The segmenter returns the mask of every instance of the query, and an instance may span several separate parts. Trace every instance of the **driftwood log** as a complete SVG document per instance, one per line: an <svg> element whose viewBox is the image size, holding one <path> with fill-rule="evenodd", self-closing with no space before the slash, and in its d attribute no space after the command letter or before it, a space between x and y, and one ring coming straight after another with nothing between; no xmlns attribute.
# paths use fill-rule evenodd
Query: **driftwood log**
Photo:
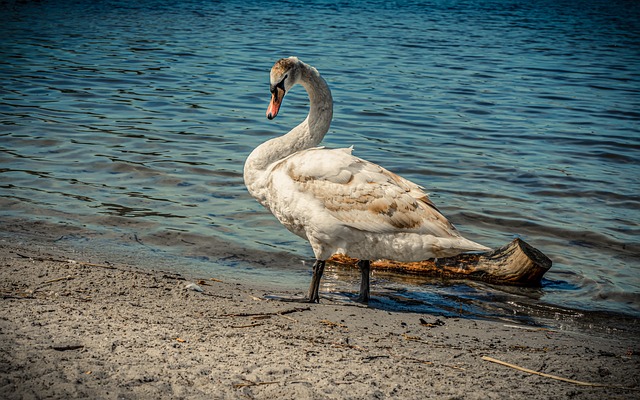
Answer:
<svg viewBox="0 0 640 400"><path fill-rule="evenodd" d="M405 263L387 260L378 260L371 263L373 269L429 276L434 276L461 279L459 278L480 280L493 283L521 286L539 286L543 276L552 265L552 261L541 252L520 239L516 238L510 243L491 252L479 254L463 254L453 257ZM355 266L357 260L341 255L335 255L328 261L338 264Z"/></svg>

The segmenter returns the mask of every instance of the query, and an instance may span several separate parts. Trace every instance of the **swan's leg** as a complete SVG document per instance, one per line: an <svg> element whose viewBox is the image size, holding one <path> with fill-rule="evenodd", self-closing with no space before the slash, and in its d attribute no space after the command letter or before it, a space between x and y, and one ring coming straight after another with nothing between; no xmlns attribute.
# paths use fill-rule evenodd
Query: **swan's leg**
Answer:
<svg viewBox="0 0 640 400"><path fill-rule="evenodd" d="M316 260L313 266L313 273L311 282L307 298L305 300L311 303L315 302L319 303L319 290L321 278L323 274L325 265L325 261L320 260Z"/></svg>
<svg viewBox="0 0 640 400"><path fill-rule="evenodd" d="M361 273L361 279L360 292L357 301L363 303L368 303L370 296L370 260L359 260L357 264L360 269Z"/></svg>

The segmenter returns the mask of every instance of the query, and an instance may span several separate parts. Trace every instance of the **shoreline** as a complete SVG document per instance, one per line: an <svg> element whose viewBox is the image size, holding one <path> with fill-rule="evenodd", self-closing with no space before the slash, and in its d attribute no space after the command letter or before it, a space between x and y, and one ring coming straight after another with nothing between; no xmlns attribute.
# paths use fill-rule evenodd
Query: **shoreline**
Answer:
<svg viewBox="0 0 640 400"><path fill-rule="evenodd" d="M129 264L151 269L164 269L188 275L215 273L218 277L259 287L303 292L309 283L311 258L285 251L250 249L234 242L215 237L207 238L207 244L202 244L202 238L185 232L164 231L141 235L145 228L130 226L124 223L105 226L100 230L83 225L80 221L73 222L68 218L58 222L46 219L28 219L17 217L1 217L0 241L29 244L42 250L58 253L67 258L77 257L98 262ZM381 300L377 307L395 311L427 312L441 315L488 319L513 318L514 323L526 323L558 329L599 329L606 332L610 323L619 321L623 325L634 325L640 332L640 311L628 307L627 311L614 307L589 304L580 308L577 303L568 304L559 298L550 301L535 287L524 287L494 284L478 280L447 278L396 272L373 268L375 300ZM348 297L359 283L360 275L357 268L328 263L323 285L332 292ZM404 287L416 288L421 295L405 297ZM191 246L183 248L184 253L169 251L185 242ZM454 288L461 285L466 287L462 290ZM469 295L469 290L477 292Z"/></svg>
<svg viewBox="0 0 640 400"><path fill-rule="evenodd" d="M268 296L293 294L282 290L208 276L168 272L152 260L143 263L127 254L107 264L87 251L70 255L43 238L13 240L7 235L0 242L2 310L0 317L1 369L0 397L9 399L32 398L254 398L258 399L279 398L463 398L468 399L515 398L628 398L640 389L640 349L637 343L637 320L630 319L627 325L604 332L547 329L502 321L383 310L325 296L320 304L302 304L265 300ZM487 357L557 377L603 385L608 387L585 386L534 374L488 361Z"/></svg>

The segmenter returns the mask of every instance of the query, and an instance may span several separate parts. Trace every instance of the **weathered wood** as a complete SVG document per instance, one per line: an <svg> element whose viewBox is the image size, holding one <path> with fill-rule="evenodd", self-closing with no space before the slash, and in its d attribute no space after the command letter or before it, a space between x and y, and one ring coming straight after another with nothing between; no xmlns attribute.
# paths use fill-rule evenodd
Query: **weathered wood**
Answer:
<svg viewBox="0 0 640 400"><path fill-rule="evenodd" d="M377 260L370 263L373 269L439 277L473 279L495 283L522 286L539 286L543 276L552 265L552 261L541 252L520 239L516 238L510 243L491 252L480 254L462 254L454 257L405 263L387 260ZM346 265L355 265L357 261L343 255L334 255L328 262Z"/></svg>

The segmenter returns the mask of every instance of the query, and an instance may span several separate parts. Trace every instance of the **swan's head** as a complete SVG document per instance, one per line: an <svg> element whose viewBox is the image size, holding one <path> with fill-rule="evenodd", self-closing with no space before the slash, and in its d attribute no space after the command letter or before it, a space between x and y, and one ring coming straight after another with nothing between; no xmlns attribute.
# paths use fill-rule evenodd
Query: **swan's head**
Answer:
<svg viewBox="0 0 640 400"><path fill-rule="evenodd" d="M278 60L271 69L270 76L270 90L272 94L272 98L267 110L266 115L268 119L272 119L276 117L285 95L298 81L300 74L300 66L301 62L295 57L290 57Z"/></svg>

